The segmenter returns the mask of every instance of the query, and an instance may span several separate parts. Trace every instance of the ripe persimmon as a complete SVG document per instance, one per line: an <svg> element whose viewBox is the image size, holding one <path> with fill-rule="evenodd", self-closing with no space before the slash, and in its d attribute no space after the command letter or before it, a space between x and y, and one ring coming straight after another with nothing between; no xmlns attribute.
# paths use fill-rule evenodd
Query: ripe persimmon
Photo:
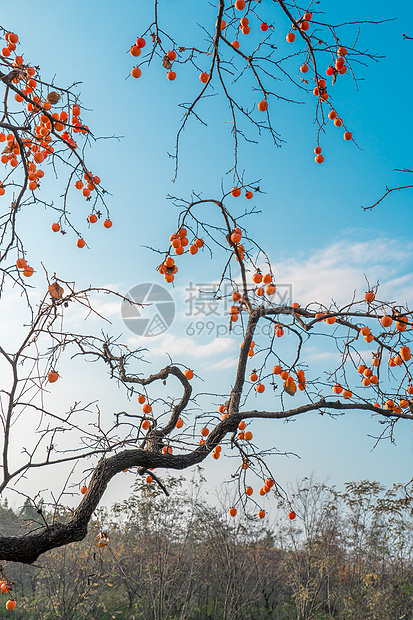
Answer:
<svg viewBox="0 0 413 620"><path fill-rule="evenodd" d="M317 156L316 154L315 161L316 163L320 164L324 162L324 156L322 154L318 154Z"/></svg>
<svg viewBox="0 0 413 620"><path fill-rule="evenodd" d="M258 376L254 371L252 374L251 372L249 379L250 377L250 381L255 382L258 380Z"/></svg>
<svg viewBox="0 0 413 620"><path fill-rule="evenodd" d="M400 317L399 316L396 320L396 329L401 332L401 331L405 331L407 327L407 318L404 316Z"/></svg>
<svg viewBox="0 0 413 620"><path fill-rule="evenodd" d="M187 368L184 372L185 377L189 380L191 380L193 378L194 374L192 370L188 369Z"/></svg>
<svg viewBox="0 0 413 620"><path fill-rule="evenodd" d="M53 223L51 226L52 231L55 232L59 232L60 230L60 225L57 223Z"/></svg>
<svg viewBox="0 0 413 620"><path fill-rule="evenodd" d="M144 395L140 394L137 399L139 404L144 404L146 399Z"/></svg>
<svg viewBox="0 0 413 620"><path fill-rule="evenodd" d="M25 259L23 258L19 258L16 260L16 264L17 268L22 269L24 269L27 265L27 263Z"/></svg>
<svg viewBox="0 0 413 620"><path fill-rule="evenodd" d="M245 492L247 496L251 496L253 494L253 490L252 487L248 487L250 486L246 487Z"/></svg>
<svg viewBox="0 0 413 620"><path fill-rule="evenodd" d="M348 141L352 139L352 133L350 131L346 131L343 135L344 140Z"/></svg>
<svg viewBox="0 0 413 620"><path fill-rule="evenodd" d="M209 81L210 77L208 73L204 72L202 72L199 77L200 81L205 84Z"/></svg>
<svg viewBox="0 0 413 620"><path fill-rule="evenodd" d="M30 277L33 275L34 271L34 270L31 266L27 265L24 269L23 274L25 277Z"/></svg>
<svg viewBox="0 0 413 620"><path fill-rule="evenodd" d="M151 475L147 475L146 477L146 481L147 483L151 483L153 481L153 477Z"/></svg>
<svg viewBox="0 0 413 620"><path fill-rule="evenodd" d="M144 430L148 430L150 426L150 421L146 419L144 421L143 419L142 425L142 429Z"/></svg>
<svg viewBox="0 0 413 620"><path fill-rule="evenodd" d="M174 61L176 58L176 52L173 50L169 50L166 54L167 58L171 61Z"/></svg>
<svg viewBox="0 0 413 620"><path fill-rule="evenodd" d="M262 112L267 111L268 108L268 104L266 100L261 100L257 105L258 110Z"/></svg>
<svg viewBox="0 0 413 620"><path fill-rule="evenodd" d="M233 47L238 50L240 45L238 41L235 40L231 43L232 47Z"/></svg>
<svg viewBox="0 0 413 620"><path fill-rule="evenodd" d="M229 512L230 516L235 517L237 513L237 511L235 507L231 507L229 510Z"/></svg>
<svg viewBox="0 0 413 620"><path fill-rule="evenodd" d="M77 247L82 248L86 245L85 241L81 238L79 239L78 239L76 243Z"/></svg>
<svg viewBox="0 0 413 620"><path fill-rule="evenodd" d="M136 45L140 48L141 48L145 47L146 43L145 39L141 37L136 39Z"/></svg>
<svg viewBox="0 0 413 620"><path fill-rule="evenodd" d="M16 601L13 599L11 599L6 602L6 609L9 610L13 610L16 606Z"/></svg>
<svg viewBox="0 0 413 620"><path fill-rule="evenodd" d="M183 424L183 422L182 418L178 418L177 422L176 423L176 428L182 428Z"/></svg>
<svg viewBox="0 0 413 620"><path fill-rule="evenodd" d="M95 214L90 214L87 219L89 223L96 223L98 218L97 217Z"/></svg>
<svg viewBox="0 0 413 620"><path fill-rule="evenodd" d="M262 23L261 23L260 27L261 31L266 32L269 28L268 24L264 22Z"/></svg>
<svg viewBox="0 0 413 620"><path fill-rule="evenodd" d="M105 228L109 228L113 225L111 220L107 219L105 221L104 219L103 225Z"/></svg>
<svg viewBox="0 0 413 620"><path fill-rule="evenodd" d="M248 190L247 192L246 190L245 197L248 199L252 199L253 197L253 192L252 192Z"/></svg>
<svg viewBox="0 0 413 620"><path fill-rule="evenodd" d="M367 291L364 296L365 297L365 301L369 303L373 302L375 298L375 293L372 291Z"/></svg>
<svg viewBox="0 0 413 620"><path fill-rule="evenodd" d="M255 388L254 388L257 393L263 393L265 390L265 386L262 384L260 383L256 385Z"/></svg>
<svg viewBox="0 0 413 620"><path fill-rule="evenodd" d="M233 187L231 191L231 195L234 197L239 197L241 194L241 189L237 187Z"/></svg>
<svg viewBox="0 0 413 620"><path fill-rule="evenodd" d="M296 517L296 513L294 511L290 511L288 515L288 517L290 520L294 520Z"/></svg>
<svg viewBox="0 0 413 620"><path fill-rule="evenodd" d="M303 20L300 24L300 29L303 31L305 31L309 29L310 25L308 21L307 20Z"/></svg>
<svg viewBox="0 0 413 620"><path fill-rule="evenodd" d="M382 317L380 321L383 327L388 327L392 324L393 320L391 316L386 315Z"/></svg>
<svg viewBox="0 0 413 620"><path fill-rule="evenodd" d="M286 40L291 43L295 41L295 33L291 32L286 35Z"/></svg>
<svg viewBox="0 0 413 620"><path fill-rule="evenodd" d="M132 77L137 78L139 78L140 77L142 73L140 68L138 67L134 67L131 71L131 73Z"/></svg>
<svg viewBox="0 0 413 620"><path fill-rule="evenodd" d="M176 73L173 71L169 71L167 74L167 78L170 82L171 81L175 80L176 76Z"/></svg>
<svg viewBox="0 0 413 620"><path fill-rule="evenodd" d="M309 68L307 64L303 64L302 66L301 64L300 71L302 73L307 73L309 69Z"/></svg>
<svg viewBox="0 0 413 620"><path fill-rule="evenodd" d="M86 494L88 489L87 488L86 486L82 486L80 489L80 493L84 495L85 494Z"/></svg>
<svg viewBox="0 0 413 620"><path fill-rule="evenodd" d="M48 382L53 383L57 381L59 377L58 373L54 371L50 371L48 375Z"/></svg>
<svg viewBox="0 0 413 620"><path fill-rule="evenodd" d="M149 403L145 403L142 408L143 413L148 414L152 412L152 408L150 404Z"/></svg>

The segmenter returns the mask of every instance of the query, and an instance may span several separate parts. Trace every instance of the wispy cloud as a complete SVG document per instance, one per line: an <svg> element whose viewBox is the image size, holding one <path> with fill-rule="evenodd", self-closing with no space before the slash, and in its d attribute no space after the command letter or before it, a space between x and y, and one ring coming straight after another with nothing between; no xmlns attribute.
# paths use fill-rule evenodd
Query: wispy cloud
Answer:
<svg viewBox="0 0 413 620"><path fill-rule="evenodd" d="M379 298L412 300L413 273L400 276L401 265L405 265L413 257L413 244L403 245L396 239L380 238L363 242L355 242L344 240L325 247L307 256L303 256L280 262L273 266L275 277L291 284L294 300L304 305L314 300L328 305L333 300L339 304L344 304L350 301L355 291L357 300L362 298L367 286L364 273L372 286L380 281Z"/></svg>
<svg viewBox="0 0 413 620"><path fill-rule="evenodd" d="M164 356L168 354L173 358L182 358L185 354L185 359L191 358L207 362L212 358L220 358L225 354L237 347L237 343L229 338L215 338L211 341L205 344L199 343L196 338L180 337L171 333L167 333L153 338L135 336L128 339L128 345L132 347L145 347L149 349L151 356Z"/></svg>

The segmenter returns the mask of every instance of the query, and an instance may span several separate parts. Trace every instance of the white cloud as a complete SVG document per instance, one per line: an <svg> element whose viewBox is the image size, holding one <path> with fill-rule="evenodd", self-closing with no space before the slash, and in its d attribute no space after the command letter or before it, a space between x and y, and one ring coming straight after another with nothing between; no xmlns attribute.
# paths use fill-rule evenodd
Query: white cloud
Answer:
<svg viewBox="0 0 413 620"><path fill-rule="evenodd" d="M315 301L329 305L332 299L339 304L348 303L356 290L356 299L361 300L367 288L365 273L372 287L380 280L380 287L378 297L408 301L412 299L412 290L413 274L400 275L401 265L411 259L413 252L413 244L401 246L397 239L381 238L364 242L354 242L347 240L335 243L319 250L310 255L279 262L273 266L276 281L292 284L293 298L303 305Z"/></svg>
<svg viewBox="0 0 413 620"><path fill-rule="evenodd" d="M197 338L179 337L170 333L153 338L141 337L130 337L127 344L132 347L148 347L151 356L164 356L168 354L173 358L179 359L185 354L185 358L191 357L197 360L208 360L212 358L219 358L224 354L237 347L237 343L229 338L215 338L211 341L205 344L198 343Z"/></svg>
<svg viewBox="0 0 413 620"><path fill-rule="evenodd" d="M208 369L211 370L225 370L237 366L238 362L238 358L230 357L225 357L217 362L217 363L212 364L208 364Z"/></svg>

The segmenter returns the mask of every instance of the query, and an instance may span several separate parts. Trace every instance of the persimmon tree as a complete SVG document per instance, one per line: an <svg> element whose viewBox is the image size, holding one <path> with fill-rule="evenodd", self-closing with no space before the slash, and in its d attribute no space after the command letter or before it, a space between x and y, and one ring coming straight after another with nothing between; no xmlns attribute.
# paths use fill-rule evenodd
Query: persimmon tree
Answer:
<svg viewBox="0 0 413 620"><path fill-rule="evenodd" d="M158 278L170 285L179 280L178 264L199 253L213 253L218 283L213 298L227 308L229 328L241 330L239 359L225 394L198 397L193 388L195 371L180 358L148 375L143 364L144 351L130 349L114 336L69 330L65 314L74 306L95 314L94 300L98 294L113 294L126 303L134 303L116 292L90 287L78 291L74 283L45 273L43 292L31 288L30 277L43 266L27 255L19 224L26 210L41 204L53 214L52 234L65 233L84 252L88 226L103 220L103 228L111 229L105 184L87 164L88 147L94 145L92 130L84 124L77 84L61 87L41 76L39 68L24 57L17 33L3 28L4 45L0 58L2 88L4 92L0 139L3 143L1 195L1 283L3 298L16 288L30 316L16 347L0 343L2 372L1 415L4 430L1 491L17 485L22 478L35 477L38 471L84 462L89 469L81 481L83 498L67 517L59 517L68 482L55 500L55 519L45 518L37 495L30 498L40 515L36 530L21 535L0 537L0 559L32 564L44 551L84 539L89 524L111 478L130 468L169 494L162 475L164 469L183 470L228 452L238 455L233 477L238 481L239 497L229 514L233 517L241 507L251 518L265 518L263 496L275 492L292 520L295 516L294 507L265 462L272 447L255 445L252 421L265 419L269 425L314 412L333 416L355 410L372 417L379 437L392 436L396 424L413 420L410 340L413 316L406 305L381 299L378 284L340 306L324 299L307 305L277 303L278 276L272 270L272 259L248 233L248 214L255 210L240 210L235 201L259 196L258 182L248 180L240 156L240 143L258 139L266 131L278 147L281 143L280 128L272 121L279 99L293 103L308 99L314 104L315 164L323 164L322 139L333 124L349 142L354 138L331 94L338 79L357 80L357 66L378 58L360 49L353 22L331 25L315 7L302 7L278 0L272 4L273 19L270 24L261 17L261 2L254 0L219 1L212 22L205 25L203 46L179 41L162 26L162 4L154 0L154 19L131 44L132 78L143 80L156 62L164 66L167 80L174 81L182 65L192 66L195 76L199 75L199 94L189 103L182 103L184 113L172 155L176 179L183 131L192 123L204 122L198 105L216 93L230 114L234 157L231 186L217 196L169 197L180 210L175 228L166 234L161 263L152 255ZM72 355L72 365L93 360L129 396L130 410L115 412L109 425L105 403L54 403L49 396L59 378L59 363L67 351ZM309 346L329 340L336 349L340 361L320 378L305 358ZM81 192L89 211L84 231L75 228L67 204L72 192ZM42 185L45 175L57 175L61 183L61 197L52 203L42 197ZM272 407L261 407L251 396L272 390ZM288 50L278 48L273 39L282 29ZM31 442L18 431L26 424L34 430ZM105 532L99 532L96 543L103 548L109 539ZM254 30L259 36L249 48L245 42ZM242 79L250 88L237 88ZM267 336L257 330L265 324ZM288 334L288 346L279 346Z"/></svg>

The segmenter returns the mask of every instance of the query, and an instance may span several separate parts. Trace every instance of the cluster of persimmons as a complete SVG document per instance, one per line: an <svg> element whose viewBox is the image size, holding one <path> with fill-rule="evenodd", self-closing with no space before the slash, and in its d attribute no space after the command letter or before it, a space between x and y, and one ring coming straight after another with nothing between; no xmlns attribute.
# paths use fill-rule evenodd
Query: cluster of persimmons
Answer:
<svg viewBox="0 0 413 620"><path fill-rule="evenodd" d="M23 112L27 125L27 129L20 120L17 124L20 130L0 131L0 144L4 143L0 160L6 169L6 179L0 182L0 196L4 196L9 185L14 188L18 183L12 174L15 170L22 171L23 179L20 183L23 189L35 192L39 189L46 170L45 165L50 159L54 164L54 155L57 148L59 152L59 159L63 160L72 153L76 155L77 163L71 177L75 177L74 187L80 191L87 202L93 199L93 193L97 195L101 181L99 177L91 173L86 167L76 141L77 135L88 136L90 129L80 120L81 109L74 96L67 90L55 88L54 90L44 83L38 74L38 67L32 66L26 62L23 55L16 53L20 44L18 34L11 32L5 32L4 37L6 45L1 49L0 64L10 74L10 88L19 107L16 110L11 101L7 101L7 114L9 119L18 118ZM23 256L17 260L17 266L25 277L29 277L35 272ZM96 207L96 198L92 211L87 218L88 224L94 224L102 215ZM67 219L63 211L59 222L53 222L51 228L53 232L63 232L61 223ZM80 249L87 244L79 235L76 244ZM108 217L103 222L104 228L110 228L113 224ZM7 89L6 100L10 97ZM62 148L66 151L66 155L62 154Z"/></svg>
<svg viewBox="0 0 413 620"><path fill-rule="evenodd" d="M224 17L226 13L216 25L225 44L220 49L222 55L227 47L245 61L250 62L252 57L249 52L243 50L239 35L247 35L251 34L252 20L264 35L266 41L276 30L274 25L270 25L259 17L256 6L251 10L251 3L244 0L236 0L233 6L228 6L228 24ZM343 120L331 104L327 90L326 80L320 76L316 61L312 39L317 43L318 35L310 32L313 16L312 12L308 10L303 12L291 26L291 30L287 34L285 38L287 42L291 44L297 40L296 32L302 33L301 40L304 44L305 61L299 66L299 74L303 75L302 81L306 86L309 82L307 74L312 73L315 84L313 92L320 104L327 104L330 108L326 118L332 121L336 127L344 126ZM347 48L339 44L337 39L332 60L325 70L326 77L331 78L333 85L338 76L345 75L348 70L346 59L348 52ZM186 52L193 53L196 48L178 47L166 51L162 60L162 64L167 70L166 76L169 81L174 81L178 75L172 68L174 62L186 63L188 59ZM135 58L140 57L143 49L147 45L144 36L139 36L130 48L130 54ZM269 95L260 81L259 86L265 96L257 104L258 111L267 113L269 106L268 99ZM152 52L146 57L142 57L141 63L132 68L131 73L132 77L139 78L142 74L141 66L152 59ZM201 71L199 77L204 89L211 79L211 72ZM316 163L323 163L322 147L318 143L314 150ZM352 140L352 132L345 129L343 136L346 141ZM152 36L153 47L161 43L156 37ZM231 41L227 37L232 32L236 32L236 38ZM247 198L252 198L252 193L248 192ZM238 17L241 12L245 12L244 16ZM317 24L313 28L317 33Z"/></svg>

